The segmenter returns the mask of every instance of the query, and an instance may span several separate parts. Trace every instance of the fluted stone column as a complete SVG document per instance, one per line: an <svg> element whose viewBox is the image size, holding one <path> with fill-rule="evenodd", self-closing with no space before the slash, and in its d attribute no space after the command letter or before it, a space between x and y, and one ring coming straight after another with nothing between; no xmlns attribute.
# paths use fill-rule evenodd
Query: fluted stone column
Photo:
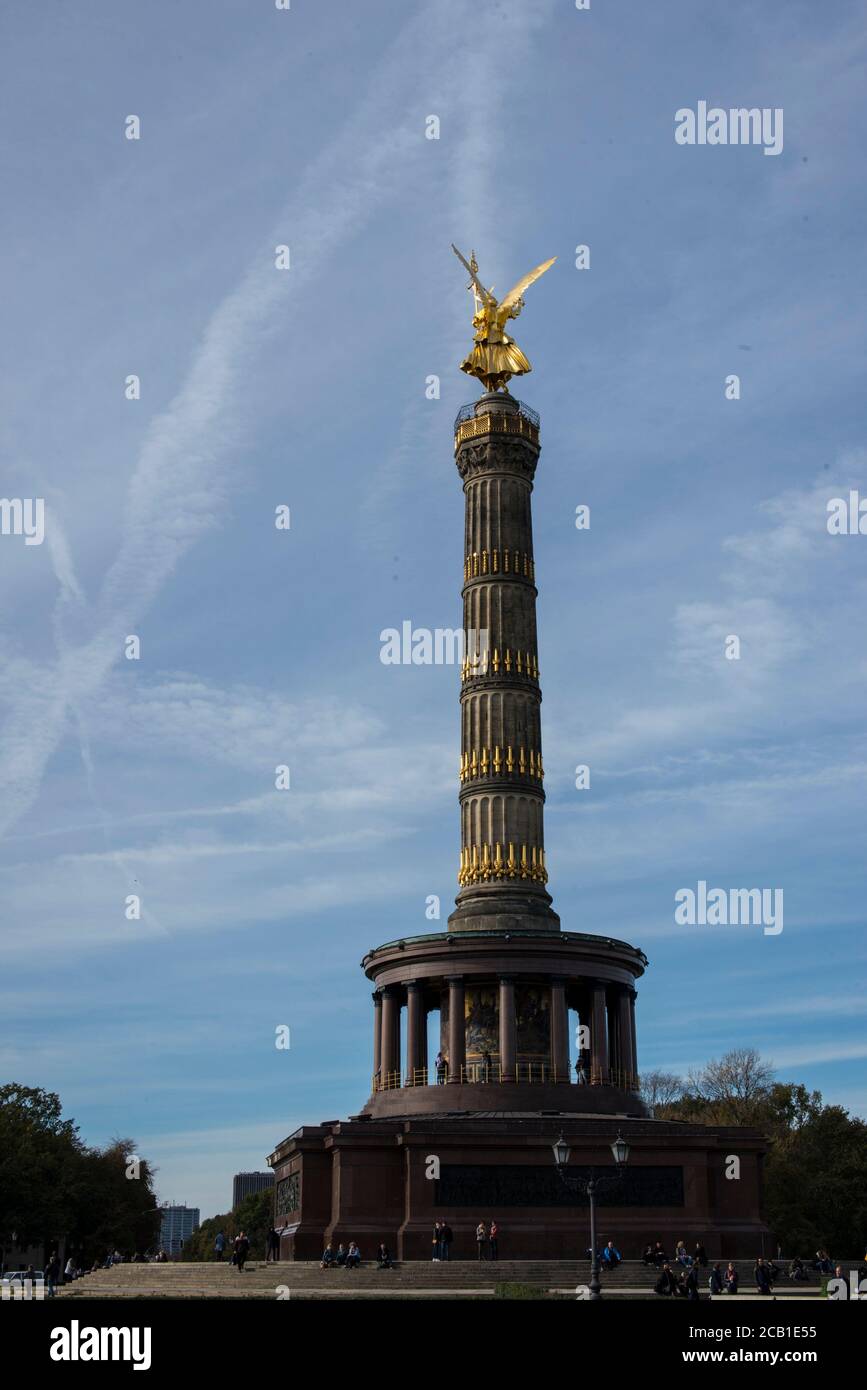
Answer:
<svg viewBox="0 0 867 1390"><path fill-rule="evenodd" d="M400 1006L399 999L394 987L388 986L383 991L382 1014L382 1033L381 1050L383 1079L389 1074L395 1072L400 1073Z"/></svg>
<svg viewBox="0 0 867 1390"><path fill-rule="evenodd" d="M465 989L463 977L449 977L449 1082L456 1083L461 1082L461 1070L466 1060L465 1009Z"/></svg>
<svg viewBox="0 0 867 1390"><path fill-rule="evenodd" d="M556 1082L569 1082L569 1059L568 1014L564 982L559 981L551 981L551 1040L552 1064L556 1072Z"/></svg>
<svg viewBox="0 0 867 1390"><path fill-rule="evenodd" d="M608 1083L609 1071L606 998L606 985L602 982L598 982L593 985L592 1004L591 1047L591 1078L604 1084Z"/></svg>
<svg viewBox="0 0 867 1390"><path fill-rule="evenodd" d="M514 1081L516 1074L517 1048L517 1027L514 980L504 976L499 979L499 1043L501 1075L503 1081Z"/></svg>
<svg viewBox="0 0 867 1390"><path fill-rule="evenodd" d="M465 492L465 533L463 623L467 636L465 664L462 671L460 789L461 828L460 889L449 922L454 929L559 930L559 921L548 894L543 831L543 768L541 750L539 674L536 627L536 595L530 498L539 450L538 420L507 393L490 393L476 402L473 416L456 424L456 461Z"/></svg>
<svg viewBox="0 0 867 1390"><path fill-rule="evenodd" d="M415 1070L423 1068L423 1032L422 995L417 981L409 981L407 985L407 1068L409 1084L415 1084Z"/></svg>
<svg viewBox="0 0 867 1390"><path fill-rule="evenodd" d="M381 1079L382 1047L382 997L379 991L375 991L372 995L374 1007L374 1041L373 1056L374 1090L378 1089Z"/></svg>
<svg viewBox="0 0 867 1390"><path fill-rule="evenodd" d="M632 1070L631 1014L629 994L627 987L619 987L618 992L618 1011L619 1033L618 1068L620 1073L619 1084L627 1089L631 1083Z"/></svg>
<svg viewBox="0 0 867 1390"><path fill-rule="evenodd" d="M633 988L628 991L629 997L630 1030L632 1071L633 1077L636 1083L638 1082L639 1074L637 1051L637 1038L635 1014L635 1003L637 995L637 991Z"/></svg>

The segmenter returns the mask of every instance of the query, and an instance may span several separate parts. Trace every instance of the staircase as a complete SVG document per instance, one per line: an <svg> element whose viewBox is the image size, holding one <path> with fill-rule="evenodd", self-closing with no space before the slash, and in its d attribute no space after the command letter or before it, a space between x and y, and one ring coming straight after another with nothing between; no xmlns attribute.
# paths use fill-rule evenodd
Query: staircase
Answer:
<svg viewBox="0 0 867 1390"><path fill-rule="evenodd" d="M394 1297L415 1298L460 1297L492 1297L497 1284L519 1284L574 1298L577 1286L590 1284L589 1261L498 1261L404 1262L382 1272L369 1262L358 1269L320 1269L318 1262L267 1263L259 1260L249 1263L242 1274L228 1263L121 1264L85 1276L59 1290L62 1298L256 1298L260 1299L291 1298ZM625 1261L614 1271L601 1274L603 1293L651 1297L658 1272L636 1261ZM774 1291L778 1296L819 1294L821 1277L811 1272L809 1282L793 1284L783 1277ZM753 1293L753 1260L737 1263L743 1294ZM708 1270L700 1270L699 1291L706 1297Z"/></svg>

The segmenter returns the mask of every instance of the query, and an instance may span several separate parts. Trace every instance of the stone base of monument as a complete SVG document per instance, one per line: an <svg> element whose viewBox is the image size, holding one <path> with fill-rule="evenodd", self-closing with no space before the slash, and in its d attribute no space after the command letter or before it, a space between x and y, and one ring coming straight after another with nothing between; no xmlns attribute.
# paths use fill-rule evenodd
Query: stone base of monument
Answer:
<svg viewBox="0 0 867 1390"><path fill-rule="evenodd" d="M276 1173L276 1225L282 1228L281 1259L316 1260L329 1242L335 1248L355 1240L369 1260L381 1241L400 1260L431 1259L434 1223L446 1219L454 1234L450 1258L462 1261L477 1255L475 1232L479 1221L498 1222L500 1256L509 1260L582 1258L589 1244L589 1209L586 1197L565 1189L556 1171L552 1146L562 1131L571 1148L569 1176L615 1176L610 1144L620 1132L631 1148L623 1178L601 1185L597 1197L597 1229L600 1245L612 1239L626 1260L639 1258L648 1242L661 1241L670 1255L680 1239L690 1248L700 1241L711 1259L754 1258L768 1238L760 1213L762 1135L751 1130L612 1116L491 1111L473 1114L415 1116L387 1119L363 1117L300 1128L268 1158Z"/></svg>

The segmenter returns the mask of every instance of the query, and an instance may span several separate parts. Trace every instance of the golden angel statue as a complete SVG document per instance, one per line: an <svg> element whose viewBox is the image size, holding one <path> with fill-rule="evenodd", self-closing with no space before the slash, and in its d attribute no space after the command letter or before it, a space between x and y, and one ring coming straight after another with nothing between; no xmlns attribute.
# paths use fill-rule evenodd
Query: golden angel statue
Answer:
<svg viewBox="0 0 867 1390"><path fill-rule="evenodd" d="M501 301L478 280L478 264L473 251L469 263L452 243L452 249L472 277L467 288L473 292L475 307L473 322L475 344L470 355L461 363L461 370L478 378L489 391L497 391L505 387L511 376L525 374L532 370L528 359L510 336L504 331L507 320L518 316L524 305L523 292L552 266L556 257L542 263L520 280Z"/></svg>

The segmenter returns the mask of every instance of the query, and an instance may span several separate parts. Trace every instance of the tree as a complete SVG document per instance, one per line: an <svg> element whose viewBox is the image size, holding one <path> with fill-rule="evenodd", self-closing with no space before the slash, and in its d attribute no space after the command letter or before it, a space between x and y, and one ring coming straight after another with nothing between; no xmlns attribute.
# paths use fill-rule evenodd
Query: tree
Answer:
<svg viewBox="0 0 867 1390"><path fill-rule="evenodd" d="M75 1178L76 1192L70 1238L75 1247L83 1252L86 1264L95 1258L102 1259L116 1248L125 1253L143 1252L157 1247L161 1218L153 1188L153 1171L147 1161L137 1156L134 1143L129 1139L116 1138L103 1149L86 1149L80 1154Z"/></svg>
<svg viewBox="0 0 867 1390"><path fill-rule="evenodd" d="M838 1106L825 1106L820 1091L809 1091L803 1084L775 1082L772 1067L753 1049L739 1049L690 1074L682 1096L656 1104L655 1117L715 1125L746 1125L762 1131L768 1147L764 1168L763 1212L777 1240L788 1253L810 1256L821 1246L844 1258L863 1254L867 1245L867 1125Z"/></svg>
<svg viewBox="0 0 867 1390"><path fill-rule="evenodd" d="M658 1107L668 1105L680 1099L684 1092L684 1082L682 1078L674 1074L661 1071L651 1071L641 1075L641 1097L645 1104L655 1111Z"/></svg>
<svg viewBox="0 0 867 1390"><path fill-rule="evenodd" d="M214 1241L218 1232L222 1231L228 1244L243 1230L249 1238L252 1258L265 1258L267 1230L272 1226L274 1193L272 1188L245 1197L231 1212L215 1216L206 1220L186 1243L182 1255L183 1261L209 1261L215 1259Z"/></svg>
<svg viewBox="0 0 867 1390"><path fill-rule="evenodd" d="M61 1100L57 1094L12 1083L0 1087L0 1243L5 1247L43 1244L47 1252L66 1240L86 1264L117 1247L128 1253L154 1245L160 1221L152 1188L152 1170L144 1159L132 1171L139 1176L128 1176L128 1160L134 1149L132 1141L117 1139L101 1150L84 1146L73 1120L63 1120Z"/></svg>
<svg viewBox="0 0 867 1390"><path fill-rule="evenodd" d="M818 1248L827 1248L836 1258L861 1257L867 1247L867 1124L838 1106L822 1106L818 1096L819 1105L811 1102L809 1115L771 1143L765 1167L765 1215L785 1250L811 1256Z"/></svg>
<svg viewBox="0 0 867 1390"><path fill-rule="evenodd" d="M66 1233L75 1168L83 1148L73 1121L63 1121L61 1102L56 1094L10 1082L0 1088L0 1242L4 1246L55 1242Z"/></svg>
<svg viewBox="0 0 867 1390"><path fill-rule="evenodd" d="M709 1062L700 1072L691 1072L688 1079L688 1092L699 1102L713 1110L716 1123L725 1123L738 1125L751 1123L756 1111L768 1098L774 1077L772 1064L764 1061L754 1047L731 1050L719 1060Z"/></svg>

